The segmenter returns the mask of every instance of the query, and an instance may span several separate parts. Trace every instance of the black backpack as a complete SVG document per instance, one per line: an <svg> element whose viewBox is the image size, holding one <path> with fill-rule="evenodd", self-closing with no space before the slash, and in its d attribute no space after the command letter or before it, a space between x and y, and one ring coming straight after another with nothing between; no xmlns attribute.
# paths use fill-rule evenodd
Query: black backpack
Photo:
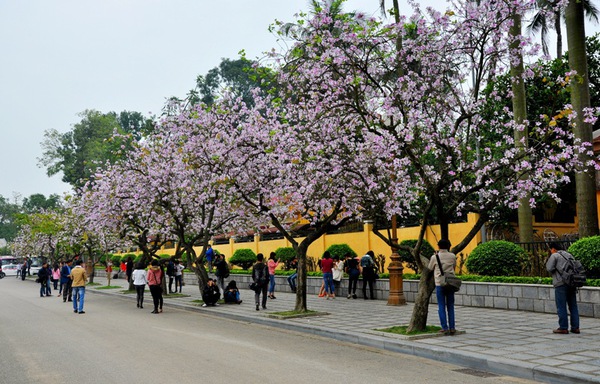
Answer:
<svg viewBox="0 0 600 384"><path fill-rule="evenodd" d="M571 287L578 288L583 287L586 283L586 272L583 266L580 261L573 258L571 254L564 252L560 251L558 252L567 262L564 268L560 273L563 280L565 284Z"/></svg>

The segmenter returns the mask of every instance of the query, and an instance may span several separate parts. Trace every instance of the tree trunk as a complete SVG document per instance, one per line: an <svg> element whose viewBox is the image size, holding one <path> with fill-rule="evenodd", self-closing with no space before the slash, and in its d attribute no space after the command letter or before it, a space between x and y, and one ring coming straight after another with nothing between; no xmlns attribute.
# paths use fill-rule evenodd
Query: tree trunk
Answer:
<svg viewBox="0 0 600 384"><path fill-rule="evenodd" d="M426 329L428 314L428 310L430 298L435 288L435 284L433 276L433 271L429 270L426 265L421 274L418 290L410 322L407 328L407 333L414 331L423 331Z"/></svg>
<svg viewBox="0 0 600 384"><path fill-rule="evenodd" d="M297 286L295 307L294 310L300 312L307 312L307 294L306 290L307 282L307 250L308 246L305 242L301 242L295 249L298 257L298 267Z"/></svg>
<svg viewBox="0 0 600 384"><path fill-rule="evenodd" d="M555 12L555 27L556 39L557 57L558 59L562 59L563 55L562 50L563 52L562 41L562 37L561 16L561 12Z"/></svg>
<svg viewBox="0 0 600 384"><path fill-rule="evenodd" d="M517 126L521 126L527 118L526 98L523 74L524 70L523 66L522 53L520 46L522 30L521 29L521 15L515 12L513 15L513 25L510 30L509 34L512 41L510 45L511 52L511 56L518 56L518 63L511 62L511 83L513 95L512 102L514 119ZM533 217L530 202L530 194L520 200L518 210L518 221L520 240L522 242L533 242ZM515 143L521 154L527 149L528 131L526 126L524 130L515 129L514 133ZM521 176L522 179L527 176Z"/></svg>
<svg viewBox="0 0 600 384"><path fill-rule="evenodd" d="M581 0L570 0L565 12L569 58L569 67L577 72L576 78L571 81L571 103L577 115L576 124L573 130L574 136L584 142L592 143L592 126L584 121L583 109L590 107L590 101L589 84L585 43L584 8ZM599 234L596 194L595 173L593 166L586 165L593 161L592 157L586 154L579 154L578 157L586 166L585 172L575 172L579 227L579 234L581 238Z"/></svg>

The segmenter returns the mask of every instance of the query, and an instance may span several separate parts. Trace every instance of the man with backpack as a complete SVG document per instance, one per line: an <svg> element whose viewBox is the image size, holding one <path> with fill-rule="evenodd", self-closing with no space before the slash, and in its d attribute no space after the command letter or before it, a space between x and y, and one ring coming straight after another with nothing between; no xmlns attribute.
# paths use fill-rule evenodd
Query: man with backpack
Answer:
<svg viewBox="0 0 600 384"><path fill-rule="evenodd" d="M576 298L577 290L579 283L574 282L573 275L578 273L576 264L581 265L573 257L570 253L563 250L562 245L556 242L551 242L549 246L551 254L546 263L546 269L552 276L555 293L555 299L559 321L559 327L552 332L556 334L569 334L569 319L567 315L567 305L570 315L571 333L579 334L579 316Z"/></svg>
<svg viewBox="0 0 600 384"><path fill-rule="evenodd" d="M268 287L269 283L269 277L268 266L264 262L264 256L261 252L257 256L257 263L255 263L252 269L252 278L254 283L255 297L256 310L259 311L260 297L262 292L262 308L266 310L267 294Z"/></svg>

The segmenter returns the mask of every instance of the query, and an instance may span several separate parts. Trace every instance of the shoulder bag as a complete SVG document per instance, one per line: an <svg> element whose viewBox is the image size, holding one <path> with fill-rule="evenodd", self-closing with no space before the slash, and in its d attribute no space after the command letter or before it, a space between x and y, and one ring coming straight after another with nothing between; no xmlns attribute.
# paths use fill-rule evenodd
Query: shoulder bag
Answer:
<svg viewBox="0 0 600 384"><path fill-rule="evenodd" d="M462 283L462 281L453 274L455 273L446 273L445 275L442 266L438 253L436 253L436 257L439 268L441 273L440 280L440 286L445 289L455 292L459 291Z"/></svg>

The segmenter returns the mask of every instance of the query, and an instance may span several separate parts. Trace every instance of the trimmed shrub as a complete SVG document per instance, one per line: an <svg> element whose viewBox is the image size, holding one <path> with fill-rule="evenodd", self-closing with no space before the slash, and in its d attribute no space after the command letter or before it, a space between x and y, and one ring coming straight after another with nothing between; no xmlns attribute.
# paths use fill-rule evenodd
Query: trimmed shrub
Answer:
<svg viewBox="0 0 600 384"><path fill-rule="evenodd" d="M289 270L291 268L290 264L293 259L297 257L296 251L291 247L280 247L275 250L276 255L277 259L278 259L285 264L285 270Z"/></svg>
<svg viewBox="0 0 600 384"><path fill-rule="evenodd" d="M356 257L357 255L355 251L349 246L346 244L333 244L327 248L327 250L331 255L332 257L337 256L338 256L340 260L344 260L344 255L345 257L346 253L350 253L352 257Z"/></svg>
<svg viewBox="0 0 600 384"><path fill-rule="evenodd" d="M117 270L119 269L122 257L118 255L112 255L111 260L111 261L113 265L113 269L116 268Z"/></svg>
<svg viewBox="0 0 600 384"><path fill-rule="evenodd" d="M498 240L496 241L491 241L478 245L471 253L466 261L466 265L470 273L489 276L514 276L519 274L522 268L522 264L527 258L527 253L522 248L515 244L507 241Z"/></svg>
<svg viewBox="0 0 600 384"><path fill-rule="evenodd" d="M238 266L247 271L257 260L256 254L250 249L237 249L234 253L229 260L230 264Z"/></svg>
<svg viewBox="0 0 600 384"><path fill-rule="evenodd" d="M105 266L107 265L107 260L111 260L111 262L114 255L109 253L105 254L104 254L99 258L98 263Z"/></svg>
<svg viewBox="0 0 600 384"><path fill-rule="evenodd" d="M412 254L408 251L403 249L399 249L398 252L402 262L406 263L415 273L419 273L418 266L415 259ZM423 240L420 254L425 257L429 259L435 252L434 248L431 245L427 240ZM419 240L413 239L403 240L398 244L402 246L407 246L414 249L414 248Z"/></svg>
<svg viewBox="0 0 600 384"><path fill-rule="evenodd" d="M588 278L600 278L600 236L594 236L583 238L574 243L569 247L568 252L572 254L574 258L580 261L585 269Z"/></svg>

